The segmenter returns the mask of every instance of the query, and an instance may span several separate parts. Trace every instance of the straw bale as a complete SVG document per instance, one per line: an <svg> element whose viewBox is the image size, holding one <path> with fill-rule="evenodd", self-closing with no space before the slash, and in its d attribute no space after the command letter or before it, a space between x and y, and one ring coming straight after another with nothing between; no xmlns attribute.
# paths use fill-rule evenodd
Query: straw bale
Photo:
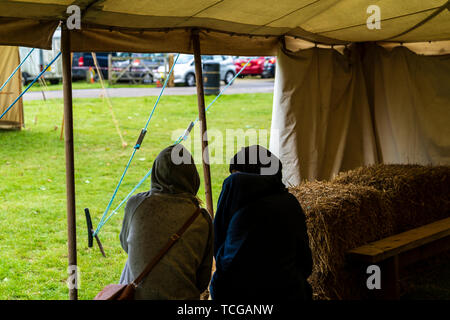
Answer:
<svg viewBox="0 0 450 320"><path fill-rule="evenodd" d="M346 184L350 183L365 186L373 187L384 193L391 203L393 207L392 209L395 216L395 233L399 233L414 228L445 218L450 216L450 166L426 166L418 165L381 164L365 167L361 167L347 172L341 173L332 180L332 182Z"/></svg>
<svg viewBox="0 0 450 320"><path fill-rule="evenodd" d="M314 264L312 276L308 279L312 286L315 299L355 299L364 298L364 293L361 289L356 270L346 263L345 254L350 249L450 216L450 166L392 165L373 165L341 173L330 181L307 181L289 189L296 196L305 212L309 238Z"/></svg>
<svg viewBox="0 0 450 320"><path fill-rule="evenodd" d="M313 258L313 272L308 281L312 284L314 299L356 299L361 297L362 293L357 282L356 271L349 269L346 265L345 255L346 251L359 246L383 238L393 233L394 223L388 200L384 198L382 193L372 187L364 187L352 184L341 184L322 181L313 182L305 182L296 187L290 188L290 192L297 197L305 213L309 239Z"/></svg>

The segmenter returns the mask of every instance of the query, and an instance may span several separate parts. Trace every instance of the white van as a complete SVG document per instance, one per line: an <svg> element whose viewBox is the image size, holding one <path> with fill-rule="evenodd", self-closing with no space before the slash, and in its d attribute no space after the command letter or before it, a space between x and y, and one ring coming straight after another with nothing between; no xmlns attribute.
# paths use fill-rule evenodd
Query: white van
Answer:
<svg viewBox="0 0 450 320"><path fill-rule="evenodd" d="M45 67L49 63L50 63L60 50L60 45L61 33L59 27L53 35L52 44L52 50L35 49L21 67L22 79L24 85L32 81ZM44 79L49 81L52 84L58 84L62 79L62 62L61 58L58 58L43 75ZM19 47L20 59L23 60L32 49L27 47Z"/></svg>

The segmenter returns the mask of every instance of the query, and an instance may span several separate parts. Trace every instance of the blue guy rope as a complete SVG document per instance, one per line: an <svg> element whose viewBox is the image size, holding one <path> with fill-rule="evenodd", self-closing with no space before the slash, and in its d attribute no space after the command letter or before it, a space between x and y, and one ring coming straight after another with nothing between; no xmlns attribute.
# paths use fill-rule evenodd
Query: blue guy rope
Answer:
<svg viewBox="0 0 450 320"><path fill-rule="evenodd" d="M35 49L36 48L32 48L26 56L21 62L15 69L12 73L0 88L0 93L6 85L11 79L23 64L28 58Z"/></svg>
<svg viewBox="0 0 450 320"><path fill-rule="evenodd" d="M149 124L152 118L157 106L166 87L169 79L171 75L176 64L180 54L177 55L167 77L166 78L162 87L159 95L154 105L146 123L144 127L141 131L140 135L132 153L125 168L119 181L107 206L96 229L93 234L94 238L97 235L101 228L105 223L105 219L109 220L110 217L106 218L107 214L109 211L119 189L122 182L137 151L141 146Z"/></svg>
<svg viewBox="0 0 450 320"><path fill-rule="evenodd" d="M103 222L99 223L98 229L100 230L107 221L114 215L115 215L122 206L134 193L151 174L152 170L151 168L147 173L139 182L121 202L111 213Z"/></svg>
<svg viewBox="0 0 450 320"><path fill-rule="evenodd" d="M104 219L102 219L93 235L97 235L100 230L112 216L116 214L118 211L134 193L145 181L151 174L152 170L151 168L147 173L130 192L119 204L110 214L109 216ZM234 77L220 92L215 98L207 107L205 110L206 112L210 108L225 91L233 82L248 65L253 59L250 59L241 69ZM183 140L187 140L187 138L194 125L199 121L198 116L195 121L190 123L184 135L179 137L174 143L174 145L181 143ZM109 210L110 204L108 209L105 213Z"/></svg>
<svg viewBox="0 0 450 320"><path fill-rule="evenodd" d="M36 77L27 87L11 104L0 116L0 119L4 118L3 117L19 100L31 87L47 70L59 57L61 54L61 52L59 52L54 58Z"/></svg>

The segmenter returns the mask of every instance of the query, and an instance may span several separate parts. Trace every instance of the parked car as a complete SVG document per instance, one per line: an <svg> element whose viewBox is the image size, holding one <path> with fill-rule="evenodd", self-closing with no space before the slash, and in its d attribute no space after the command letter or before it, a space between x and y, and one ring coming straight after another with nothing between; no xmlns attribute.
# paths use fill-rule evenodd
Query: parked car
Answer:
<svg viewBox="0 0 450 320"><path fill-rule="evenodd" d="M165 56L161 53L156 54L142 53L118 53L116 56L122 60L112 60L112 71L115 76L121 76L114 81L140 82L149 83L154 82L155 76L154 74L161 65L164 65L165 61ZM124 69L128 69L123 73Z"/></svg>
<svg viewBox="0 0 450 320"><path fill-rule="evenodd" d="M174 73L174 83L180 83L184 84L188 86L195 86L196 82L195 75L194 55L181 54L174 68L173 75ZM211 55L202 55L202 62L209 61L214 61L220 63L220 78L225 84L229 84L232 80L236 73L236 68L231 57L227 56ZM165 75L166 67L160 66L158 69L159 77L164 79Z"/></svg>
<svg viewBox="0 0 450 320"><path fill-rule="evenodd" d="M236 71L239 72L243 66L245 66L250 59L251 61L249 64L240 74L242 76L251 75L260 76L264 78L274 77L275 73L275 69L276 57L266 57L260 56L262 57L237 57L234 61L236 67Z"/></svg>
<svg viewBox="0 0 450 320"><path fill-rule="evenodd" d="M261 76L263 78L273 78L275 77L276 61L276 57L266 57L264 64L263 72Z"/></svg>
<svg viewBox="0 0 450 320"><path fill-rule="evenodd" d="M91 67L96 71L96 69L92 55L90 52L74 52L72 60L72 80L87 80L90 78L89 69ZM108 56L110 53L100 52L96 54L99 67L102 73L103 79L108 79ZM110 54L114 56L118 55L115 52Z"/></svg>
<svg viewBox="0 0 450 320"><path fill-rule="evenodd" d="M234 62L236 66L236 71L239 72L243 66L245 66L249 60L253 59L248 65L240 74L241 76L252 75L262 75L264 68L265 57L238 57L238 58L234 60Z"/></svg>
<svg viewBox="0 0 450 320"><path fill-rule="evenodd" d="M28 58L21 66L22 82L25 85L32 81L45 67L49 63L50 63L60 50L60 44L61 34L58 28L53 35L52 44L52 50L34 49L33 53ZM62 65L61 58L58 58L47 70L43 75L43 78L53 84L58 84L62 79ZM32 49L27 47L19 47L20 58L22 61L25 57Z"/></svg>

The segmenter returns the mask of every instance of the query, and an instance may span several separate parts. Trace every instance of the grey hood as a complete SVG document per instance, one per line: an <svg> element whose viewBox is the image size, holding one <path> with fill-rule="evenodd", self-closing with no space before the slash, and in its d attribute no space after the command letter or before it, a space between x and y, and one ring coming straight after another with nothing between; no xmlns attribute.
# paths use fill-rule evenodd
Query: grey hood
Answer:
<svg viewBox="0 0 450 320"><path fill-rule="evenodd" d="M154 161L151 176L151 189L146 192L136 194L129 199L126 206L122 230L120 234L120 240L125 251L128 252L127 242L129 226L136 210L144 200L155 194L178 194L185 198L191 199L194 204L198 206L198 201L196 197L200 184L200 180L199 175L191 155L187 149L180 144L168 147L161 151ZM175 161L181 158L185 159L184 163L177 164L172 161L172 153L173 152Z"/></svg>
<svg viewBox="0 0 450 320"><path fill-rule="evenodd" d="M200 178L192 157L189 151L182 144L178 144L173 146L168 147L161 151L154 161L151 176L151 193L167 193L171 194L186 193L196 197L200 185Z"/></svg>

